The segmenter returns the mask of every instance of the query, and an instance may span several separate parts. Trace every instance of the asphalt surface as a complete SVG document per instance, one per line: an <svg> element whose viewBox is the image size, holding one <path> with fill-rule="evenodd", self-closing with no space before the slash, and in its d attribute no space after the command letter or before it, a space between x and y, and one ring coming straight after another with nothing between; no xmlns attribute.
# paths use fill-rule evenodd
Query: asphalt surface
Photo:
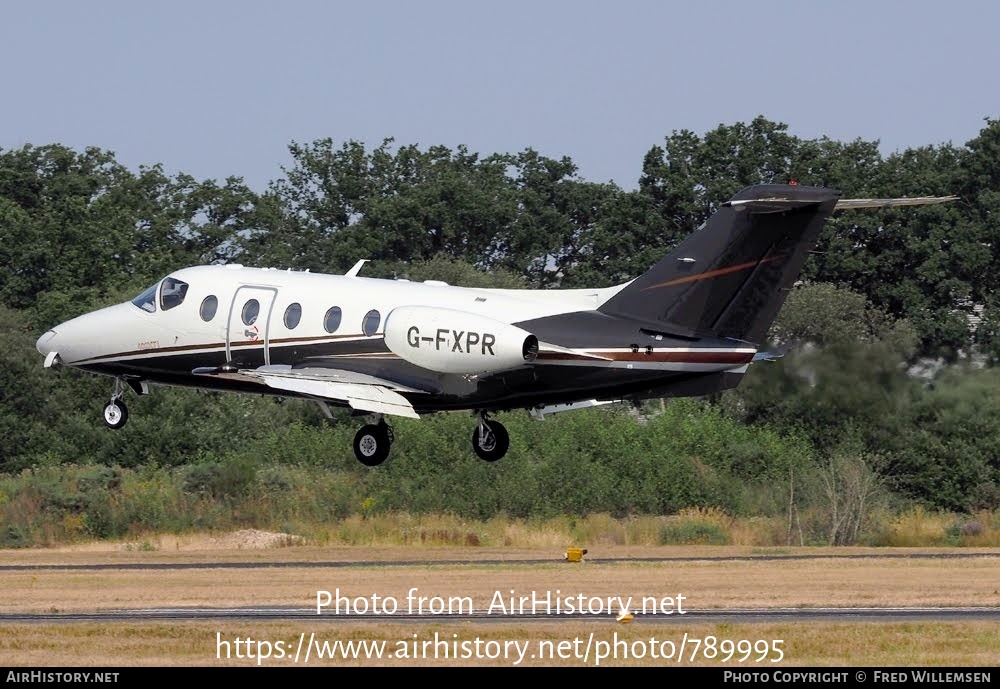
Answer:
<svg viewBox="0 0 1000 689"><path fill-rule="evenodd" d="M496 623L614 621L616 616L605 614L497 614L481 610L463 614L339 614L326 610L318 615L315 608L273 606L269 607L159 607L103 610L87 612L0 613L0 623L30 623L192 621L257 620L280 621L303 620L322 623L373 622L492 622ZM644 613L634 610L635 623L754 623L784 621L817 621L830 622L967 621L1000 620L1000 607L841 607L831 608L804 607L749 609L742 608L687 610L684 614ZM553 564L562 560L547 559L340 561L292 561L179 563L167 562L100 564L0 564L0 572L61 570L66 571L150 570L343 568L438 566L457 567L507 566ZM782 555L634 558L584 558L589 564L769 561L876 559L883 560L930 560L1000 558L1000 553L974 553L911 553Z"/></svg>
<svg viewBox="0 0 1000 689"><path fill-rule="evenodd" d="M316 613L315 608L275 607L199 608L145 608L66 613L22 613L0 614L0 623L136 622L171 621L303 621L326 623L355 623L360 621L377 623L426 622L444 623L475 622L505 623L544 622L610 622L616 619L612 614L489 614L485 611L474 611L470 614L396 614L392 615ZM679 614L651 614L635 613L634 622L662 624L731 623L755 623L789 621L857 622L944 621L1000 621L1000 608L980 607L862 608L858 607L838 608L698 609Z"/></svg>
<svg viewBox="0 0 1000 689"><path fill-rule="evenodd" d="M125 570L258 569L263 568L297 569L302 568L334 568L466 566L529 565L554 564L564 560L549 558L532 559L405 560L329 561L291 561L171 562L83 564L0 564L0 572L65 570L90 571ZM724 562L755 561L846 560L859 559L900 560L938 560L1000 558L999 551L995 553L974 552L970 553L903 553L776 555L653 557L592 558L585 557L584 562L594 564Z"/></svg>

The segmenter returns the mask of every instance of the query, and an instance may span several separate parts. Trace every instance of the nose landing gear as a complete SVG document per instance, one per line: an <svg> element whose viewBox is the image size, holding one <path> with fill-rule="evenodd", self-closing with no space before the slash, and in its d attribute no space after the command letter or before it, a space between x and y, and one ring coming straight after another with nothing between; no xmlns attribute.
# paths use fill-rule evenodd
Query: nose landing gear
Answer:
<svg viewBox="0 0 1000 689"><path fill-rule="evenodd" d="M110 401L104 408L103 414L104 422L109 428L117 430L123 427L126 423L128 419L128 410L123 401L125 387L121 378L116 378L114 391Z"/></svg>

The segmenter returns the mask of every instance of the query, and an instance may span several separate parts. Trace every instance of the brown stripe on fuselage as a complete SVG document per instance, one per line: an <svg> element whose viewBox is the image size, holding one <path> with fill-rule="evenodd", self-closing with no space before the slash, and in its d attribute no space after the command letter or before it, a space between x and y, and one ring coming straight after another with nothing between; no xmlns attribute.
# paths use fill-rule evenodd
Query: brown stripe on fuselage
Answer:
<svg viewBox="0 0 1000 689"><path fill-rule="evenodd" d="M227 344L223 342L153 348L134 350L104 355L72 364L97 362L124 357L156 354L193 352L214 349L224 349ZM294 343L307 343L321 341L332 341L356 338L360 341L365 341L383 339L379 337L367 337L362 334L348 334L344 335L334 335L267 339L267 345L282 345ZM261 339L229 343L230 348L239 348L253 346L263 346L266 342Z"/></svg>
<svg viewBox="0 0 1000 689"><path fill-rule="evenodd" d="M360 358L400 358L399 355L393 352L358 352L360 353L340 354L333 354L325 355L324 358L334 359L343 358L355 359Z"/></svg>
<svg viewBox="0 0 1000 689"><path fill-rule="evenodd" d="M784 258L783 254L776 255L764 258L758 261L752 261L682 277L645 287L642 291L646 291L658 288L672 286L717 277L739 271Z"/></svg>
<svg viewBox="0 0 1000 689"><path fill-rule="evenodd" d="M738 364L750 363L753 358L753 353L700 351L676 352L655 352L647 353L641 350L637 352L611 352L571 354L567 353L539 353L537 360L593 361L598 357L608 360L619 362L654 362L687 363Z"/></svg>

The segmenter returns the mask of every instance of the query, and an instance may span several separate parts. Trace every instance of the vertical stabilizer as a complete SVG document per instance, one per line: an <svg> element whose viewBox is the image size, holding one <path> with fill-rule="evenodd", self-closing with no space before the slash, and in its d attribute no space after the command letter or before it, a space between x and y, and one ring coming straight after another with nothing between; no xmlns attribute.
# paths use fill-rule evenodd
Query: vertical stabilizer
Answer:
<svg viewBox="0 0 1000 689"><path fill-rule="evenodd" d="M796 185L758 185L743 189L711 216L705 224L679 244L676 249L600 307L600 312L644 322L651 328L677 334L724 336L760 344L778 312L826 221L836 205L839 192L827 188Z"/></svg>

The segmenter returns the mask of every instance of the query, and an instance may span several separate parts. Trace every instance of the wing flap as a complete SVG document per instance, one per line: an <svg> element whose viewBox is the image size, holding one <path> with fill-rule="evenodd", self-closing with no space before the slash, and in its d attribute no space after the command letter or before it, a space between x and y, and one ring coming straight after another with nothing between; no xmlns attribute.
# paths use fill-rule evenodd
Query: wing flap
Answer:
<svg viewBox="0 0 1000 689"><path fill-rule="evenodd" d="M258 368L244 373L258 377L266 375L276 377L300 380L313 380L337 383L348 383L377 386L400 392L425 393L427 391L400 384L394 381L362 373L346 370L321 367L293 368L285 365L273 365Z"/></svg>
<svg viewBox="0 0 1000 689"><path fill-rule="evenodd" d="M355 409L372 412L412 418L419 418L411 403L399 394L387 389L375 386L359 387L359 391L349 394L347 400L351 407Z"/></svg>
<svg viewBox="0 0 1000 689"><path fill-rule="evenodd" d="M252 370L227 371L221 368L196 368L193 373L261 383L273 389L286 391L313 398L346 402L355 410L415 418L419 418L412 404L397 391L420 393L425 392L376 377L349 371L320 368L312 369L293 369L287 366L267 366Z"/></svg>
<svg viewBox="0 0 1000 689"><path fill-rule="evenodd" d="M352 408L363 411L415 418L419 418L411 403L398 393L380 385L370 385L274 375L263 373L258 376L269 387L324 399L333 399L346 401Z"/></svg>

